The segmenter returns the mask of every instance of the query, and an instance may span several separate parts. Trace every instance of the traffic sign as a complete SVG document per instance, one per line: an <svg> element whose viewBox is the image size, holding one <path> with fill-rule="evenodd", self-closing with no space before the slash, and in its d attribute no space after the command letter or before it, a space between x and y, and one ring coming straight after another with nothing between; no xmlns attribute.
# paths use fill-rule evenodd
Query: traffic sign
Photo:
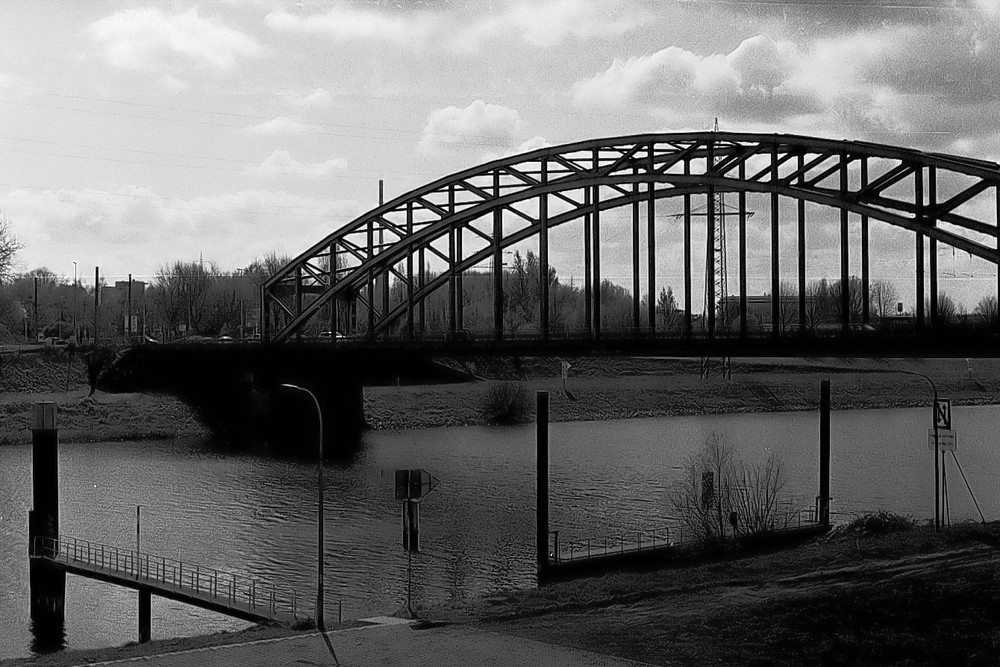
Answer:
<svg viewBox="0 0 1000 667"><path fill-rule="evenodd" d="M934 407L934 422L938 429L944 429L949 430L952 428L951 409L951 403L950 399L936 399Z"/></svg>
<svg viewBox="0 0 1000 667"><path fill-rule="evenodd" d="M428 471L421 469L400 469L395 471L395 500L418 500L432 491L439 484L439 480L431 475Z"/></svg>
<svg viewBox="0 0 1000 667"><path fill-rule="evenodd" d="M940 429L937 429L937 437L938 449L941 451L957 451L957 434L954 430ZM928 441L929 449L933 450L935 447L935 429L931 427L928 431Z"/></svg>

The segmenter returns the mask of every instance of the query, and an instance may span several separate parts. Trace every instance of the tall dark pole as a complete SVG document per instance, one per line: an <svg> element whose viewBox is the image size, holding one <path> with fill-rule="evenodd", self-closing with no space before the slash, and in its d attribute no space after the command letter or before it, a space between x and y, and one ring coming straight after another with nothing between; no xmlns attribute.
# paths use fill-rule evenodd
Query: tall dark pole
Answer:
<svg viewBox="0 0 1000 667"><path fill-rule="evenodd" d="M549 396L548 391L538 391L536 397L537 404L536 415L536 473L537 477L536 488L537 493L536 504L536 518L537 576L539 585L545 582L548 572L549 521L548 510L548 468L549 464L548 441L548 418Z"/></svg>
<svg viewBox="0 0 1000 667"><path fill-rule="evenodd" d="M100 290L99 277L99 267L95 267L94 307L94 329L93 340L96 345L99 339L99 294Z"/></svg>
<svg viewBox="0 0 1000 667"><path fill-rule="evenodd" d="M323 437L323 420L321 406L316 396L312 391L294 384L283 383L280 386L307 394L313 401L316 411L319 431L318 438L318 458L317 467L318 501L317 554L317 577L316 624L318 629L323 630L324 626L324 483L323 470L324 466Z"/></svg>
<svg viewBox="0 0 1000 667"><path fill-rule="evenodd" d="M830 451L831 447L830 428L830 380L821 380L820 415L819 461L819 496L818 500L819 522L824 528L828 528L830 524Z"/></svg>
<svg viewBox="0 0 1000 667"><path fill-rule="evenodd" d="M33 280L33 290L34 294L33 299L33 309L34 331L35 342L37 343L39 338L38 333L38 279L36 275Z"/></svg>

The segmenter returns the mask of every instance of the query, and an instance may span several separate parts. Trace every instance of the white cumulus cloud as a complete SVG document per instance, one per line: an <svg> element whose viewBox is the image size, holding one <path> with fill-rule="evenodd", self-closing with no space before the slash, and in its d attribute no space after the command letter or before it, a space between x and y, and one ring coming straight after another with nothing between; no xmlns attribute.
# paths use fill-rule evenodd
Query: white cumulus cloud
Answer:
<svg viewBox="0 0 1000 667"><path fill-rule="evenodd" d="M192 66L206 68L217 73L233 70L239 59L259 56L264 50L255 39L227 26L218 18L206 18L199 15L197 7L184 12L168 13L158 7L126 9L89 24L83 31L101 50L106 60L115 67L139 71L170 72Z"/></svg>
<svg viewBox="0 0 1000 667"><path fill-rule="evenodd" d="M276 150L262 162L254 167L253 172L259 176L298 176L310 178L319 178L328 176L346 167L346 160L338 158L333 158L319 163L307 163L296 160L287 150Z"/></svg>
<svg viewBox="0 0 1000 667"><path fill-rule="evenodd" d="M296 119L284 116L280 116L252 126L247 127L245 131L255 134L277 135L278 134L299 134L314 131L314 127L306 122Z"/></svg>
<svg viewBox="0 0 1000 667"><path fill-rule="evenodd" d="M422 46L435 27L435 18L428 14L394 15L360 8L344 3L338 3L324 13L312 14L292 13L282 9L271 12L264 19L266 25L275 31L318 35L339 42L373 41L393 44L397 46L414 48Z"/></svg>
<svg viewBox="0 0 1000 667"><path fill-rule="evenodd" d="M520 115L516 110L500 105L489 104L480 100L476 100L464 108L452 106L436 110L429 115L424 131L421 146L428 151L448 146L468 144L507 147L517 144L517 136L522 126Z"/></svg>
<svg viewBox="0 0 1000 667"><path fill-rule="evenodd" d="M317 88L312 91L304 95L291 97L290 102L295 106L302 108L320 108L329 107L332 103L332 96L329 91L323 88Z"/></svg>

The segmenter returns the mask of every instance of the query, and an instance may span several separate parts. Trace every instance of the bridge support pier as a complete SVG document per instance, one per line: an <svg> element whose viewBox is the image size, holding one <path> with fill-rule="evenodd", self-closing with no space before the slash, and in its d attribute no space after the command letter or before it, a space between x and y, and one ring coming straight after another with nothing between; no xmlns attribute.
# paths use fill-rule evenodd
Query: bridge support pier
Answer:
<svg viewBox="0 0 1000 667"><path fill-rule="evenodd" d="M147 588L140 588L138 592L138 643L148 643L151 639L151 591Z"/></svg>
<svg viewBox="0 0 1000 667"><path fill-rule="evenodd" d="M32 434L32 509L29 513L29 556L45 546L46 538L57 541L59 534L58 453L58 431L56 427L56 405L51 402L34 403ZM36 644L40 651L61 649L64 633L65 583L65 571L55 564L39 558L29 558L30 615Z"/></svg>

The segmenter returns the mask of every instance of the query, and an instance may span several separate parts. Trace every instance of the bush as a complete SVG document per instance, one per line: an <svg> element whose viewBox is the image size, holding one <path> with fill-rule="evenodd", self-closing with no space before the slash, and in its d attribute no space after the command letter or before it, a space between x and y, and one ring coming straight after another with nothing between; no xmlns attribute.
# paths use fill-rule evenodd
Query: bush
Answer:
<svg viewBox="0 0 1000 667"><path fill-rule="evenodd" d="M714 433L708 439L702 452L686 461L683 480L670 496L671 505L682 525L704 543L714 543L735 535L746 536L786 527L789 517L779 515L779 499L786 483L781 461L772 454L762 464L747 463L737 458L733 450L724 437Z"/></svg>
<svg viewBox="0 0 1000 667"><path fill-rule="evenodd" d="M913 530L916 521L910 517L905 517L886 511L869 513L856 517L846 525L845 531L851 533L862 533L877 534Z"/></svg>
<svg viewBox="0 0 1000 667"><path fill-rule="evenodd" d="M502 382L491 385L482 400L480 408L480 413L484 421L490 424L498 425L515 424L523 421L528 410L528 398L526 390L521 383L509 382Z"/></svg>

